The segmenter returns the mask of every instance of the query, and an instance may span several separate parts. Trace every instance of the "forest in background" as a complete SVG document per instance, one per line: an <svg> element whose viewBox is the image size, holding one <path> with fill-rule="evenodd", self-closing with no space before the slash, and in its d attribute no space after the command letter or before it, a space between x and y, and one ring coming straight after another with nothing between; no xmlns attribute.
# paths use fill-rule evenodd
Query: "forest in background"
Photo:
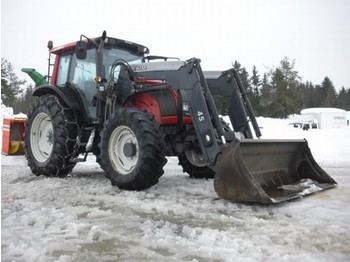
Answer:
<svg viewBox="0 0 350 262"><path fill-rule="evenodd" d="M286 118L292 114L299 114L302 109L313 107L331 107L343 109L350 111L350 88L342 87L338 93L330 78L326 75L321 84L315 84L309 81L302 81L300 75L295 69L295 60L291 60L287 57L284 57L278 66L263 73L259 73L255 65L250 72L236 60L232 66L238 71L244 87L254 110L255 116L260 116L276 118ZM34 87L30 84L26 85L26 81L18 78L14 71L13 65L7 59L1 58L1 100L3 105L14 108L14 114L21 113L27 114L33 101L32 95ZM227 114L227 106L220 100L216 99L216 103L219 113L223 115Z"/></svg>
<svg viewBox="0 0 350 262"><path fill-rule="evenodd" d="M321 84L315 84L309 81L302 81L300 75L295 69L295 60L291 61L288 57L284 57L276 68L272 69L267 72L260 74L254 65L250 74L237 60L233 66L239 73L244 87L254 110L256 116L260 116L276 118L286 118L292 114L299 114L302 109L316 107L331 107L343 109L349 111L350 109L350 88L342 87L338 93L329 76L325 76Z"/></svg>

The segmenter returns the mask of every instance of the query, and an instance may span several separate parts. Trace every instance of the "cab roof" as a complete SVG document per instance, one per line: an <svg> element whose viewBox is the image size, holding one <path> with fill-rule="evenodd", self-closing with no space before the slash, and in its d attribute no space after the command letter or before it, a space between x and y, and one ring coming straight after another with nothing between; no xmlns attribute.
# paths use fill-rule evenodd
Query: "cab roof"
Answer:
<svg viewBox="0 0 350 262"><path fill-rule="evenodd" d="M107 46L119 48L141 55L147 54L149 53L149 49L145 46L128 41L120 39L108 37L105 40L105 46ZM74 51L76 46L77 42L73 42L71 43L52 48L50 51L52 53L58 55L62 53L71 52L69 51ZM94 38L90 39L93 40L97 43L101 42L101 37L96 37L98 38ZM91 48L94 46L92 43L85 39L84 41L88 42L88 47Z"/></svg>

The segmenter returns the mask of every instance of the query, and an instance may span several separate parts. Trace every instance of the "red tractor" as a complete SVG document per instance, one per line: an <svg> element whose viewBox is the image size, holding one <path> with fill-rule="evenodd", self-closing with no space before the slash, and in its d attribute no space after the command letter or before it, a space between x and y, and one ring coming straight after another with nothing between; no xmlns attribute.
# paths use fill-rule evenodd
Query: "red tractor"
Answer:
<svg viewBox="0 0 350 262"><path fill-rule="evenodd" d="M278 202L314 192L311 188L321 190L335 186L336 182L319 167L313 159L305 140L265 140L253 138L252 129L257 137L261 135L250 104L237 72L233 69L211 72L203 72L200 65L200 60L195 58L184 61L167 57L147 56L149 48L127 41L109 37L105 33L99 38L89 38L82 35L78 42L50 49L51 54L56 56L50 83L39 85L34 92L36 99L28 116L25 138L26 154L31 171L37 175L64 177L71 172L77 162L86 160L88 154L92 153L112 183L120 188L130 190L142 190L155 185L164 172L163 168L167 161L166 156L177 156L184 171L194 178L215 178L214 183L216 191L220 197L234 201L270 203ZM219 117L215 102L225 105L233 129Z"/></svg>

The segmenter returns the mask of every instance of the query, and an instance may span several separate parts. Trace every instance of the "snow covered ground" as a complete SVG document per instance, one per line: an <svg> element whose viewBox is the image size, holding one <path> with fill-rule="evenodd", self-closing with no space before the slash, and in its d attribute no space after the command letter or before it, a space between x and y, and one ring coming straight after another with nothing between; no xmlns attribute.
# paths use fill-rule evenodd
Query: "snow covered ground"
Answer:
<svg viewBox="0 0 350 262"><path fill-rule="evenodd" d="M141 192L133 192L123 191L111 186L92 156L88 162L78 164L71 175L65 179L36 177L30 171L23 156L1 156L2 252L2 261L350 261L350 127L338 129L314 130L305 131L288 127L288 120L279 120L259 118L258 123L262 128L263 138L307 138L314 158L339 184L336 188L293 201L268 206L233 203L218 198L215 193L212 180L193 180L183 173L175 158L169 158L163 175L156 186Z"/></svg>

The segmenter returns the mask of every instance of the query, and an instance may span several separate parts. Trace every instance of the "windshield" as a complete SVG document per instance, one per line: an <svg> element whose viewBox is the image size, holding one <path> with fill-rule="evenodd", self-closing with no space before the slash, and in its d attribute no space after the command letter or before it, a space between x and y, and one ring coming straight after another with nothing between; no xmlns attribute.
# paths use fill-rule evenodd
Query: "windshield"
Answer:
<svg viewBox="0 0 350 262"><path fill-rule="evenodd" d="M81 60L76 58L74 53L73 58L69 79L69 83L70 82L76 85L81 86L84 81L94 81L96 74L96 49L87 49L87 55L86 59ZM143 56L133 54L126 50L114 48L106 48L103 52L104 56L103 57L103 61L105 68L105 76L108 77L111 68L114 61L121 59L126 61L131 64L137 63L141 63Z"/></svg>
<svg viewBox="0 0 350 262"><path fill-rule="evenodd" d="M77 59L75 54L67 56L62 56L60 63L62 68L64 66L68 68L69 60L71 60L69 72L68 77L68 82L74 85L81 95L86 111L90 117L94 118L95 116L96 107L94 107L92 102L93 98L97 91L95 79L96 75L96 49L87 49L87 55L86 59ZM108 77L113 63L115 60L122 59L126 61L131 64L135 63L139 63L142 61L143 55L138 55L130 52L124 49L106 47L103 52L104 52L103 63L105 67L105 76ZM61 83L64 84L63 78L67 79L67 76L63 76L64 70L59 70L58 77ZM117 76L119 72L118 67L115 71L115 76ZM68 63L64 63L64 61L68 61Z"/></svg>
<svg viewBox="0 0 350 262"><path fill-rule="evenodd" d="M115 48L111 48L109 49L104 49L104 55L105 75L107 79L109 76L112 65L115 61L120 59L124 60L130 64L141 63L142 61L143 56L141 55L136 55L129 52L125 50L118 49L117 52ZM114 78L117 79L119 75L120 71L120 66L117 66L114 71Z"/></svg>
<svg viewBox="0 0 350 262"><path fill-rule="evenodd" d="M109 71L114 61L121 59L126 61L131 64L137 63L141 63L142 61L143 56L141 55L137 55L133 54L128 51L120 49L112 48L108 49L104 49L104 63L106 67L106 76L110 73Z"/></svg>

